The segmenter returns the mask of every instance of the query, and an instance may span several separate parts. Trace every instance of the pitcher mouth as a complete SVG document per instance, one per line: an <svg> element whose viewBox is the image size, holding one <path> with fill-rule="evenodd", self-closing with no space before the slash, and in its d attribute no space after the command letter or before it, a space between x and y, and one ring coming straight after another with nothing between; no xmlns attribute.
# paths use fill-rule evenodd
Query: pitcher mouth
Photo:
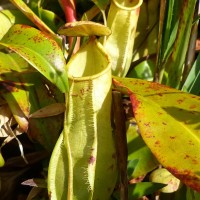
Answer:
<svg viewBox="0 0 200 200"><path fill-rule="evenodd" d="M87 42L80 52L81 53L87 52L87 45L91 45L90 49L94 47L95 47L95 50L89 51L89 57L92 57L92 61L90 60L89 64L87 60L87 59L81 63L82 60L77 57L79 53L79 52L72 57L68 67L68 76L69 80L76 81L76 82L81 81L85 81L97 79L99 77L109 72L109 70L111 74L111 59L109 55L107 53L102 45L97 40L92 38L92 39ZM93 55L92 51L96 51L99 55L98 55L100 59L97 59L97 57Z"/></svg>
<svg viewBox="0 0 200 200"><path fill-rule="evenodd" d="M103 70L100 72L90 76L76 77L72 75L68 74L69 81L70 80L71 80L75 82L86 81L92 80L96 79L105 74L106 74L109 70L111 74L111 63L109 63L107 67Z"/></svg>
<svg viewBox="0 0 200 200"><path fill-rule="evenodd" d="M144 0L129 0L129 4L127 5L123 5L118 1L120 0L112 0L113 3L119 8L123 10L130 11L134 10L138 8L142 5L143 1Z"/></svg>

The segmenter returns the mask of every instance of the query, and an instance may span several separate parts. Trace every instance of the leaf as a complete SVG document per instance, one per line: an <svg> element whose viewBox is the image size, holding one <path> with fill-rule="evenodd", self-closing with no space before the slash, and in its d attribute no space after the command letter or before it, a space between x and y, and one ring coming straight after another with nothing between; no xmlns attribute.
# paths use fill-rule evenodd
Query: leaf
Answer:
<svg viewBox="0 0 200 200"><path fill-rule="evenodd" d="M133 78L137 78L145 80L152 81L153 79L154 70L155 66L154 68L154 63L150 60L144 60L146 61L141 62L132 69L127 75L127 77Z"/></svg>
<svg viewBox="0 0 200 200"><path fill-rule="evenodd" d="M66 92L68 89L68 85L67 72L65 67L66 63L61 49L54 39L49 35L36 29L29 26L23 25L13 25L9 31L0 42L0 44L11 49L17 53L21 56L28 62L48 79L58 87L62 92Z"/></svg>
<svg viewBox="0 0 200 200"><path fill-rule="evenodd" d="M156 168L158 166L158 162L157 161L153 155L150 150L145 144L141 137L137 132L135 127L132 125L130 125L127 131L127 136L128 154L128 160L133 161L137 161L136 165L134 168L134 169L130 175L132 175L133 178L137 178L143 176L144 176L149 172Z"/></svg>
<svg viewBox="0 0 200 200"><path fill-rule="evenodd" d="M0 151L0 167L3 167L5 163L4 159Z"/></svg>
<svg viewBox="0 0 200 200"><path fill-rule="evenodd" d="M12 24L12 25L17 24L24 24L32 26L34 26L34 25L20 10L16 10L15 9L11 10L2 10L1 12L6 16L7 16Z"/></svg>
<svg viewBox="0 0 200 200"><path fill-rule="evenodd" d="M12 77L15 76L15 77L19 76L20 71L22 73L35 72L36 70L30 66L26 60L25 60L19 55L15 53L5 54L7 53L0 52L0 80L12 80Z"/></svg>
<svg viewBox="0 0 200 200"><path fill-rule="evenodd" d="M108 4L109 4L109 0L92 0L99 8L101 10L105 10Z"/></svg>
<svg viewBox="0 0 200 200"><path fill-rule="evenodd" d="M167 170L163 168L159 168L159 169L154 170L150 175L149 179L151 182L167 184L167 186L163 187L160 191L164 193L171 193L177 191L181 185L180 182L180 180L175 177Z"/></svg>
<svg viewBox="0 0 200 200"><path fill-rule="evenodd" d="M61 103L53 103L55 104L51 104L45 107L38 110L30 115L29 118L40 118L53 116L58 115L62 113L64 113L65 109L65 104Z"/></svg>
<svg viewBox="0 0 200 200"><path fill-rule="evenodd" d="M146 56L148 56L156 53L157 47L158 27L158 22L160 7L160 1L158 0L152 0L148 1L143 1L143 2L140 8L140 12L137 26L136 30L136 34L135 41L133 49L133 59L131 60L135 61Z"/></svg>
<svg viewBox="0 0 200 200"><path fill-rule="evenodd" d="M197 192L188 188L186 190L186 200L199 200L200 198L200 193Z"/></svg>
<svg viewBox="0 0 200 200"><path fill-rule="evenodd" d="M35 14L26 4L23 0L11 0L9 1L13 4L25 15L42 31L43 31L52 35L54 35L53 31Z"/></svg>
<svg viewBox="0 0 200 200"><path fill-rule="evenodd" d="M41 21L42 20L55 32L57 32L58 28L65 23L62 19L57 16L56 14L49 10L41 8L39 8L39 13L41 17Z"/></svg>
<svg viewBox="0 0 200 200"><path fill-rule="evenodd" d="M28 123L27 118L29 114L29 106L28 93L24 88L25 86L20 79L19 71L20 72L26 72L31 68L25 60L15 53L7 54L0 52L0 86L1 90L0 93L4 98L6 100L13 115L23 131L27 131L28 127Z"/></svg>
<svg viewBox="0 0 200 200"><path fill-rule="evenodd" d="M63 125L63 115L59 115L48 117L44 118L36 119L30 118L30 113L34 113L42 108L47 107L51 105L59 105L64 102L64 97L62 93L52 84L27 63L27 62L16 53L6 54L0 53L0 70L1 74L0 79L0 86L1 88L0 93L6 100L12 113L11 117L13 115L23 131L27 133L31 139L38 142L42 145L47 149L51 151L54 146L57 139L59 135ZM58 112L58 110L51 110L51 116L53 112ZM51 134L48 133L51 129ZM44 115L48 114L43 113Z"/></svg>
<svg viewBox="0 0 200 200"><path fill-rule="evenodd" d="M57 32L58 28L65 23L62 19L55 14L52 10L57 9L61 9L58 2L54 1L53 2L49 2L47 3L40 0L33 0L29 1L28 5L33 12L44 22L52 31ZM44 9L43 7L47 7L51 9L51 10ZM60 13L61 10L60 10L56 13Z"/></svg>
<svg viewBox="0 0 200 200"><path fill-rule="evenodd" d="M47 185L45 180L44 179L36 178L32 178L34 179L29 179L22 182L21 184L23 185L27 185L33 187L47 188Z"/></svg>
<svg viewBox="0 0 200 200"><path fill-rule="evenodd" d="M149 195L154 193L166 185L164 184L159 183L143 182L139 182L141 183L134 184L129 186L129 190L128 199L129 200L137 199L144 196Z"/></svg>
<svg viewBox="0 0 200 200"><path fill-rule="evenodd" d="M134 79L122 79L115 77L113 80L115 88L125 93L130 95L135 116L138 125L143 139L154 155L162 165L166 168L175 176L187 185L200 192L200 171L199 173L200 156L199 152L200 148L200 141L199 137L200 133L200 97L185 93L181 91L174 89L155 83Z"/></svg>
<svg viewBox="0 0 200 200"><path fill-rule="evenodd" d="M0 31L0 41L2 38L7 32L12 25L11 21L9 19L6 15L1 12L0 13L0 18L1 22Z"/></svg>
<svg viewBox="0 0 200 200"><path fill-rule="evenodd" d="M168 72L168 77L166 81L164 80L163 79L162 83L167 83L165 84L175 88L179 88L180 81L182 76L183 69L185 58L187 52L188 46L191 30L193 17L196 3L196 0L188 1L190 0L186 0L181 3L182 7L181 6L181 11L177 19L177 20L180 18L178 26L178 31L176 27L177 25L178 24L174 24L173 29L173 31L177 32L176 39L174 43L170 57L165 61L164 66L166 69L167 74ZM165 44L171 42L172 37L169 37L170 33L166 36L166 40ZM174 1L178 6L180 8L178 1ZM169 48L168 46L166 52ZM165 48L164 45L163 48Z"/></svg>
<svg viewBox="0 0 200 200"><path fill-rule="evenodd" d="M13 77L13 80L11 81L1 81L0 84L1 94L3 90L4 91L5 91L2 95L7 102L12 113L14 117L18 123L21 129L25 132L27 131L28 127L28 122L27 118L29 114L29 104L28 93L24 88L23 84L19 82L19 79ZM14 82L18 82L19 83L18 85Z"/></svg>
<svg viewBox="0 0 200 200"><path fill-rule="evenodd" d="M184 84L182 88L183 91L197 95L199 95L200 93L199 82L200 84L200 54L198 54L198 56L190 71Z"/></svg>
<svg viewBox="0 0 200 200"><path fill-rule="evenodd" d="M7 104L0 106L0 129L1 129L3 125L9 121L12 115L12 114ZM1 137L2 137L1 133L0 136Z"/></svg>
<svg viewBox="0 0 200 200"><path fill-rule="evenodd" d="M25 82L30 82L34 83L34 87L31 86L27 89L29 89L29 101L31 106L30 109L30 113L33 113L41 109L49 106L56 103L64 103L64 96L55 86L45 79L39 74L34 74L36 75L29 74L28 77L26 73L26 77ZM39 142L43 147L49 151L52 151L59 136L62 130L63 126L63 122L64 118L63 114L59 114L59 115L49 117L41 118L29 118L29 127L28 134L31 139L35 141L35 140Z"/></svg>
<svg viewBox="0 0 200 200"><path fill-rule="evenodd" d="M90 21L75 21L77 22L72 22L68 23L63 26L59 28L58 33L62 35L71 36L90 36L94 35L99 36L109 35L111 34L111 30L107 27L99 23L94 22Z"/></svg>

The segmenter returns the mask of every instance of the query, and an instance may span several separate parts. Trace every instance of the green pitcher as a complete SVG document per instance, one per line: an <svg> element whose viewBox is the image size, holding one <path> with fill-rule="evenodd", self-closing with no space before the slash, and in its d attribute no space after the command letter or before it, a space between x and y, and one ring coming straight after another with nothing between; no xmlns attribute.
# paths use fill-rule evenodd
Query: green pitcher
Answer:
<svg viewBox="0 0 200 200"><path fill-rule="evenodd" d="M110 59L99 42L95 39L91 39L88 43L81 48L70 60L67 66L68 69L70 88L69 94L66 94L66 115L64 129L57 143L51 158L49 169L48 182L48 188L51 199L60 200L106 200L110 198L116 183L117 175L116 153L111 124L111 68Z"/></svg>

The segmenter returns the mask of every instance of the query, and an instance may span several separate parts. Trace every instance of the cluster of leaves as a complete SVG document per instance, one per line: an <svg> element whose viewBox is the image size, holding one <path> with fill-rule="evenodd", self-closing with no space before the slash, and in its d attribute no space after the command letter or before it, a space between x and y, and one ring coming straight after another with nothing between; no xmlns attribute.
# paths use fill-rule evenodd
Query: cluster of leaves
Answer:
<svg viewBox="0 0 200 200"><path fill-rule="evenodd" d="M196 52L192 49L196 37L191 30L198 26L198 21L193 23L196 1L173 1L145 0L141 7L134 47L132 63L127 75L128 78L113 77L113 88L131 99L126 102L133 107L134 119L132 113L127 121L128 167L128 176L130 184L129 191L129 199L136 199L146 195L153 194L164 185L159 182L167 183L176 177L187 186L183 185L177 192L168 195L161 193L160 199L199 199L199 194L187 187L200 191L199 162L199 138L200 100L198 96L186 94L176 88L199 96L199 55L194 63ZM16 199L14 190L18 189L18 184L28 179L24 184L34 186L27 199L46 199L46 192L44 179L47 175L48 160L63 127L64 97L63 93L68 91L68 84L66 62L67 53L61 37L55 34L64 23L64 13L58 1L53 0L43 1L34 0L27 2L20 0L11 0L9 1L19 9L8 10L4 9L0 13L1 24L0 29L0 129L1 146L0 164L4 166L0 172L0 181L3 183L0 192L1 199ZM79 19L84 18L98 22L102 21L109 5L109 1L87 1L77 0L77 14ZM174 176L167 172L150 178L153 182L148 179L149 173L161 165L169 170ZM172 89L159 84L138 79L154 80L177 89ZM12 183L8 190L5 186L7 182ZM112 198L118 199L117 191ZM161 176L162 181L156 179ZM170 176L170 180L166 178Z"/></svg>

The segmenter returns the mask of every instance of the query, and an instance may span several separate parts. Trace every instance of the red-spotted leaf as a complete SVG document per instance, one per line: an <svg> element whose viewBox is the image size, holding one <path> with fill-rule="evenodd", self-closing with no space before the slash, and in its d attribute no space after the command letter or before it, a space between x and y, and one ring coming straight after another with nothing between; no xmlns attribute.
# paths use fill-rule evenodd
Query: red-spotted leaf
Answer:
<svg viewBox="0 0 200 200"><path fill-rule="evenodd" d="M66 65L62 50L56 41L49 35L36 29L29 26L16 24L18 25L12 26L8 32L3 38L0 42L0 45L7 47L14 51L22 57L28 62L42 74L59 88L62 92L66 92L68 89L68 85L67 72L65 68Z"/></svg>
<svg viewBox="0 0 200 200"><path fill-rule="evenodd" d="M40 30L50 34L54 35L53 31L35 14L27 5L23 0L10 0L10 2L14 5L25 15L26 15L26 17L30 19Z"/></svg>
<svg viewBox="0 0 200 200"><path fill-rule="evenodd" d="M187 185L200 192L200 169L199 171L200 160L200 97L185 93L181 91L174 89L155 83L134 79L125 79L115 77L113 81L115 89L120 90L125 93L130 95L131 100L135 117L143 138L145 142L160 163L170 171L174 175Z"/></svg>
<svg viewBox="0 0 200 200"><path fill-rule="evenodd" d="M7 113L6 118L0 119L0 126L4 125L13 115L22 131L27 133L31 139L40 143L44 147L50 151L52 150L62 129L63 123L63 115L61 114L63 111L64 95L58 89L43 76L32 67L21 57L15 53L6 54L4 53L0 53L0 95L4 97L9 107L9 111L12 113ZM6 110L0 109L1 114L5 117ZM44 117L46 118L35 119L31 118L30 112L34 117ZM0 104L3 104L2 100Z"/></svg>

